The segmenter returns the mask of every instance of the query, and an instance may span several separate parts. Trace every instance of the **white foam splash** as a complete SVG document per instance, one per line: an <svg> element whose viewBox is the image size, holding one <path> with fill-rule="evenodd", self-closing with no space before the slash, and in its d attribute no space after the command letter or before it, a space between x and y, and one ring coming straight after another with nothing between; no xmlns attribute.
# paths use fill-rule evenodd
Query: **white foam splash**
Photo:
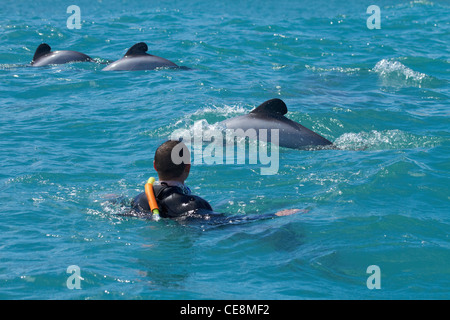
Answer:
<svg viewBox="0 0 450 320"><path fill-rule="evenodd" d="M345 67L332 67L326 68L318 67L307 65L305 65L305 68L314 72L320 72L318 73L329 72L335 72L348 74L352 74L357 73L361 71L361 68L355 67L356 68L349 67L343 68Z"/></svg>
<svg viewBox="0 0 450 320"><path fill-rule="evenodd" d="M382 59L382 60L378 62L372 70L378 74L382 80L384 85L391 86L416 86L421 87L424 80L431 78L425 74L411 69L406 66L400 62L395 60Z"/></svg>
<svg viewBox="0 0 450 320"><path fill-rule="evenodd" d="M164 135L170 136L175 130L182 129L188 129L189 131L194 132L194 125L203 127L204 130L223 129L217 124L221 121L229 118L248 113L252 109L236 105L229 105L219 106L214 105L210 106L206 106L194 112L182 116L179 120L164 127L149 131L144 134L157 137Z"/></svg>
<svg viewBox="0 0 450 320"><path fill-rule="evenodd" d="M208 106L194 112L193 115L197 115L214 114L227 117L232 115L239 114L243 114L249 111L247 110L241 106L235 105L226 105L219 107L214 105L212 106Z"/></svg>
<svg viewBox="0 0 450 320"><path fill-rule="evenodd" d="M336 139L334 143L339 149L348 150L375 150L398 149L425 147L433 147L439 144L438 139L434 137L418 136L399 130L391 130L379 131L373 130L369 132L351 133L345 133Z"/></svg>

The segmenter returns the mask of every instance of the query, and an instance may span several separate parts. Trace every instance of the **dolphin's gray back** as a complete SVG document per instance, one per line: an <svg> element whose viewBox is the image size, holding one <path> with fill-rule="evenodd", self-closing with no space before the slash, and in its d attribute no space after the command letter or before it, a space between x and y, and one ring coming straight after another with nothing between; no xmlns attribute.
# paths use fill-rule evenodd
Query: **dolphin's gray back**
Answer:
<svg viewBox="0 0 450 320"><path fill-rule="evenodd" d="M264 140L264 133L261 138L261 129L266 129L268 142L274 143L274 137L272 137L272 129L277 130L278 134L279 146L284 147L298 149L305 149L317 146L324 146L333 144L330 141L302 125L284 117L285 116L273 117L266 117L253 114L250 114L226 120L222 122L226 127L228 129L241 129L245 132L250 129L255 129L258 139Z"/></svg>
<svg viewBox="0 0 450 320"><path fill-rule="evenodd" d="M80 52L68 50L54 51L50 51L50 47L48 45L48 52L44 52L41 54L36 54L31 64L36 67L55 64L63 64L71 62L93 61L89 56Z"/></svg>
<svg viewBox="0 0 450 320"><path fill-rule="evenodd" d="M157 68L170 67L178 67L176 64L166 59L157 56L151 55L133 55L129 56L126 56L121 59L114 62L109 65L102 70L107 71L113 70L120 71L128 70L130 71L141 70L152 70Z"/></svg>
<svg viewBox="0 0 450 320"><path fill-rule="evenodd" d="M113 70L118 71L122 71L129 70L127 71L146 70L153 70L157 68L174 68L178 67L176 64L164 58L152 55L145 53L149 50L147 44L143 42L139 42L132 46L126 53L124 57L112 63L103 69L105 71L109 71Z"/></svg>
<svg viewBox="0 0 450 320"><path fill-rule="evenodd" d="M248 114L229 119L221 122L227 129L240 129L247 133L247 137L251 133L252 129L256 131L256 135L258 139L264 140L264 132L261 136L261 129L266 129L268 142L275 143L274 138L271 134L271 130L275 129L278 134L279 146L284 147L298 149L308 149L320 146L325 146L332 145L332 142L300 124L289 119L283 115L288 112L285 104L279 99L273 99L265 102Z"/></svg>

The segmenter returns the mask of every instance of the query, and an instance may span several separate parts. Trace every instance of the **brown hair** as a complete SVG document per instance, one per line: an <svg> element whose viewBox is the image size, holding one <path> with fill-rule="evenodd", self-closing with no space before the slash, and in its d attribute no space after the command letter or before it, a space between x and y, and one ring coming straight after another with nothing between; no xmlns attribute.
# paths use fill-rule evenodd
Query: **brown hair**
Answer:
<svg viewBox="0 0 450 320"><path fill-rule="evenodd" d="M164 179L171 179L176 178L182 175L185 169L186 164L190 164L190 156L189 151L185 144L181 141L169 140L164 143L158 147L155 153L154 160L154 165L156 170L160 176Z"/></svg>

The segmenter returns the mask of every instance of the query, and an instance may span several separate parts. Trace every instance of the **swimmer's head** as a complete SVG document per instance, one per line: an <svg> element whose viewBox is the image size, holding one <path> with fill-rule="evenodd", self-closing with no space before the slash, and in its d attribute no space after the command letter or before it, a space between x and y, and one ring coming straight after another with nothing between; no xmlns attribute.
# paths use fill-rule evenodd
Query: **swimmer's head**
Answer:
<svg viewBox="0 0 450 320"><path fill-rule="evenodd" d="M184 181L189 174L190 166L190 153L188 149L184 143L180 141L170 140L159 146L155 153L154 160L154 167L158 174L160 180L180 180Z"/></svg>

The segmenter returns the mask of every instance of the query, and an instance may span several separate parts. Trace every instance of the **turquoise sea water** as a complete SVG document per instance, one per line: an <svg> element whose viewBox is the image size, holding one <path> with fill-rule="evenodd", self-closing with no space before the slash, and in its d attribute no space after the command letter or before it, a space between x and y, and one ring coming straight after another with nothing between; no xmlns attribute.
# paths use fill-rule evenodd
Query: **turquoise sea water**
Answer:
<svg viewBox="0 0 450 320"><path fill-rule="evenodd" d="M449 187L450 3L446 1L194 1L18 1L2 6L0 16L0 299L448 299L450 295ZM127 201L143 190L144 182L155 173L152 166L154 149L176 129L190 129L197 120L209 125L247 112L271 97L285 100L289 110L287 116L333 141L340 150L305 151L280 149L278 175L260 175L260 166L245 164L194 164L188 183L195 193L209 200L216 211L241 216L270 213L283 209L300 208L305 212L281 218L226 225L185 224L167 220L154 221L116 216L125 209L107 200L120 195ZM149 45L149 51L193 70L162 70L131 72L101 72L105 62L119 59L132 44L143 40ZM54 48L82 51L99 61L38 68L27 67L37 46L44 41ZM74 3L81 8L82 29L68 30L66 8ZM367 29L367 6L374 4L381 8L381 29ZM381 288L370 290L366 284L368 266L379 265ZM80 290L67 288L68 266L77 265L81 273Z"/></svg>

